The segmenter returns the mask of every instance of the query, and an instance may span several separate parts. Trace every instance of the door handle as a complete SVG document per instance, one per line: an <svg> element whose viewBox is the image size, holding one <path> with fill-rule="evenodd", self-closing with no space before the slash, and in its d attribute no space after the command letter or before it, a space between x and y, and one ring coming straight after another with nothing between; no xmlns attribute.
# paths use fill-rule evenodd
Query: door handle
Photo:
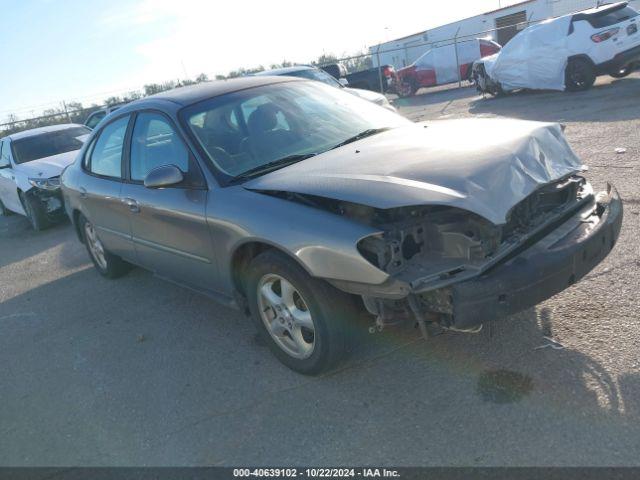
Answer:
<svg viewBox="0 0 640 480"><path fill-rule="evenodd" d="M134 213L138 213L140 210L139 206L137 201L131 198L123 198L122 200L124 204L125 204L129 207L130 211Z"/></svg>
<svg viewBox="0 0 640 480"><path fill-rule="evenodd" d="M82 198L86 198L87 196L87 191L84 187L80 187L79 190L81 199Z"/></svg>

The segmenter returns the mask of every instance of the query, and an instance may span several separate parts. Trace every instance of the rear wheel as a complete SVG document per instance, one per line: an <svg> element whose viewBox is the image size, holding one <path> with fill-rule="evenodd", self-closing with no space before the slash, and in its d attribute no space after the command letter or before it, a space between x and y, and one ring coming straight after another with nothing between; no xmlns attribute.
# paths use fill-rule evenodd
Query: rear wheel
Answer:
<svg viewBox="0 0 640 480"><path fill-rule="evenodd" d="M569 60L565 72L565 86L568 91L585 91L592 87L595 82L596 76L593 65L585 59L581 58Z"/></svg>
<svg viewBox="0 0 640 480"><path fill-rule="evenodd" d="M616 78L623 78L627 76L633 72L634 70L634 66L632 65L627 65L627 66L614 70L610 72L609 73L610 76Z"/></svg>
<svg viewBox="0 0 640 480"><path fill-rule="evenodd" d="M40 231L45 229L51 225L51 223L48 218L45 208L38 198L31 194L31 195L20 192L19 196L25 211L27 217L31 224L32 228L36 231Z"/></svg>
<svg viewBox="0 0 640 480"><path fill-rule="evenodd" d="M282 253L275 251L267 251L257 256L250 264L247 281L245 285L252 317L261 335L267 342L273 354L284 364L293 370L308 375L319 374L332 368L344 357L347 345L347 324L357 316L354 303L350 297L321 280L311 277L294 261Z"/></svg>
<svg viewBox="0 0 640 480"><path fill-rule="evenodd" d="M84 242L90 257L95 267L102 276L113 279L122 276L131 269L131 265L112 253L105 249L92 223L88 221L82 214L79 218L79 224Z"/></svg>

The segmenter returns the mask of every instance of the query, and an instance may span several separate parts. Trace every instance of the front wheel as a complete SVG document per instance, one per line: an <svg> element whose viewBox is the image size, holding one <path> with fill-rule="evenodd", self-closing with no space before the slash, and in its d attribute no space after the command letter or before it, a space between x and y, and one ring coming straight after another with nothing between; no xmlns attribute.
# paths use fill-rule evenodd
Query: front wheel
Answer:
<svg viewBox="0 0 640 480"><path fill-rule="evenodd" d="M45 229L51 225L44 206L36 196L32 194L25 194L20 191L19 196L26 214L27 218L31 224L32 228L36 231L40 231Z"/></svg>
<svg viewBox="0 0 640 480"><path fill-rule="evenodd" d="M594 68L590 62L582 58L569 60L565 72L565 82L566 90L575 92L587 90L592 87L595 82L596 76Z"/></svg>
<svg viewBox="0 0 640 480"><path fill-rule="evenodd" d="M312 277L294 261L282 253L275 251L267 251L257 256L250 264L248 278L245 285L252 317L260 333L265 339L274 355L284 364L293 370L303 374L312 375L324 372L335 366L345 355L347 344L347 326L357 315L353 300L346 294L335 289L325 282Z"/></svg>
<svg viewBox="0 0 640 480"><path fill-rule="evenodd" d="M130 270L131 265L115 255L106 250L98 236L96 230L91 222L85 217L81 215L79 219L79 225L82 237L90 257L95 267L102 276L113 279L122 276Z"/></svg>

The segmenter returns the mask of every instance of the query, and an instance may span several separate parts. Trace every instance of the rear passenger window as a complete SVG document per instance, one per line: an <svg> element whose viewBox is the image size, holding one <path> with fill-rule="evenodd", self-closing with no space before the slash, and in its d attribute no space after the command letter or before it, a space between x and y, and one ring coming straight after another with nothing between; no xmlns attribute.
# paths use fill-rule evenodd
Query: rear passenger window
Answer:
<svg viewBox="0 0 640 480"><path fill-rule="evenodd" d="M143 181L149 172L155 168L166 165L175 165L185 174L189 172L189 152L184 144L167 120L162 115L153 113L142 113L137 116L133 132L130 158L131 168L131 179L135 181Z"/></svg>
<svg viewBox="0 0 640 480"><path fill-rule="evenodd" d="M100 134L92 149L89 168L92 173L99 175L116 178L122 178L121 170L122 160L123 146L129 119L128 115L107 125Z"/></svg>

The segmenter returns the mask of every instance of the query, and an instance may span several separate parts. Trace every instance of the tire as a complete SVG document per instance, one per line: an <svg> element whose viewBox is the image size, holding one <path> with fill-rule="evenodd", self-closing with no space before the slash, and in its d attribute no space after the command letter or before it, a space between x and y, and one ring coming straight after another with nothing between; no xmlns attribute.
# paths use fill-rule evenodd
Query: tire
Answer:
<svg viewBox="0 0 640 480"><path fill-rule="evenodd" d="M32 227L35 231L41 231L47 228L51 225L44 207L37 197L20 192L19 196L26 214L27 218L30 222Z"/></svg>
<svg viewBox="0 0 640 480"><path fill-rule="evenodd" d="M332 369L345 357L348 344L349 322L357 318L358 313L353 298L321 280L312 277L293 260L280 252L273 250L269 250L260 254L251 261L245 285L251 314L260 335L264 338L273 354L285 365L294 371L307 375L316 375ZM283 281L288 283L290 288L286 289L290 294L286 295Z"/></svg>
<svg viewBox="0 0 640 480"><path fill-rule="evenodd" d="M127 262L126 262L119 257L111 253L103 247L92 224L81 214L78 221L83 242L87 249L90 258L95 267L102 276L111 279L119 278L128 272L133 267Z"/></svg>
<svg viewBox="0 0 640 480"><path fill-rule="evenodd" d="M398 95L402 98L407 98L412 96L416 94L417 89L414 82L411 80L407 80L399 83L397 90Z"/></svg>
<svg viewBox="0 0 640 480"><path fill-rule="evenodd" d="M634 66L632 65L628 65L624 67L610 72L609 71L609 75L614 78L623 78L631 74L634 70Z"/></svg>
<svg viewBox="0 0 640 480"><path fill-rule="evenodd" d="M581 58L577 58L569 61L565 70L565 82L566 90L574 92L581 91L585 91L591 88L595 82L596 76L594 67L588 60Z"/></svg>

